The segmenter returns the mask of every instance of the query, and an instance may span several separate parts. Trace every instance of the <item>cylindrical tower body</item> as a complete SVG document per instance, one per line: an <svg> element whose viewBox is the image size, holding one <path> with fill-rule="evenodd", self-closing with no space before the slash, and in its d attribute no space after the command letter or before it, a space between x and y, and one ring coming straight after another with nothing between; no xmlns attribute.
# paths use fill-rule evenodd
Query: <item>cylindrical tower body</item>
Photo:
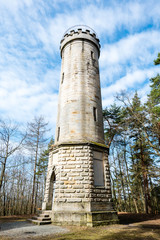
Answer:
<svg viewBox="0 0 160 240"><path fill-rule="evenodd" d="M100 53L100 46L98 38L97 39L96 34L87 29L85 30L81 29L77 29L68 32L64 36L61 42L61 55L62 59L61 74L60 88L58 108L57 126L55 140L56 144L62 143L70 141L75 142L75 141L82 142L93 142L104 143L104 137L103 124L102 111L101 96L99 72L99 65L98 61Z"/></svg>

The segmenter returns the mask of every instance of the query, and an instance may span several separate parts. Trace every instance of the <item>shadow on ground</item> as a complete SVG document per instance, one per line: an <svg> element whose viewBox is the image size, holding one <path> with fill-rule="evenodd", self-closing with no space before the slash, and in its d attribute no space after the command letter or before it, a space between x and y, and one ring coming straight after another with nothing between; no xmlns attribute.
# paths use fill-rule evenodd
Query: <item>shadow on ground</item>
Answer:
<svg viewBox="0 0 160 240"><path fill-rule="evenodd" d="M141 214L125 213L119 213L118 216L120 223L121 224L128 224L141 222L145 221L154 220L160 219L160 215L150 214Z"/></svg>
<svg viewBox="0 0 160 240"><path fill-rule="evenodd" d="M8 222L4 221L3 226L4 236L2 230L0 232L0 239L4 240L13 239L24 240L28 239L41 240L160 240L160 215L133 214L119 213L120 224L115 225L103 226L93 228L85 227L69 227L69 232L68 230L64 231L60 230L60 228L53 225L48 225L48 230L44 225L44 228L40 226L38 228L34 225L25 221L24 219L14 219L14 221ZM7 230L12 233L12 235L7 235ZM2 218L0 218L0 225L2 221ZM20 232L18 236L16 232ZM44 237L44 232L47 234ZM15 235L13 236L13 232Z"/></svg>
<svg viewBox="0 0 160 240"><path fill-rule="evenodd" d="M30 223L25 220L20 220L22 221L16 220L18 221L6 222L2 223L1 221L0 226L0 232L2 231L6 231L17 228L28 227L32 226L33 224Z"/></svg>

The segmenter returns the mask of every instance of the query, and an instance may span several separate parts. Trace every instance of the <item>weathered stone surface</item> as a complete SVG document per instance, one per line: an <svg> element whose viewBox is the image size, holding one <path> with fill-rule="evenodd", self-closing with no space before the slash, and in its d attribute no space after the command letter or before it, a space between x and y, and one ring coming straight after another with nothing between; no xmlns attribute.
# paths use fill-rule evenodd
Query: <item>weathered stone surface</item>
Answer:
<svg viewBox="0 0 160 240"><path fill-rule="evenodd" d="M98 59L100 52L99 40L87 30L83 32L78 30L65 36L61 44L62 67L61 72L59 100L57 122L55 140L55 144L50 152L44 199L42 210L52 207L52 221L55 223L85 225L92 226L117 221L117 217L112 204L111 195L110 176L108 158L108 150L104 143L104 136L100 85ZM54 184L52 183L53 173L55 177ZM52 196L52 204L50 201Z"/></svg>
<svg viewBox="0 0 160 240"><path fill-rule="evenodd" d="M99 41L93 36L89 34L85 33L79 33L77 38L75 34L65 37L61 47L62 64L59 99L58 113L56 133L55 140L55 144L72 141L93 141L97 142L104 143L103 122L102 112L101 97L99 74L98 66L99 50ZM76 149L80 150L82 149L79 145ZM79 156L83 156L81 152L79 152Z"/></svg>

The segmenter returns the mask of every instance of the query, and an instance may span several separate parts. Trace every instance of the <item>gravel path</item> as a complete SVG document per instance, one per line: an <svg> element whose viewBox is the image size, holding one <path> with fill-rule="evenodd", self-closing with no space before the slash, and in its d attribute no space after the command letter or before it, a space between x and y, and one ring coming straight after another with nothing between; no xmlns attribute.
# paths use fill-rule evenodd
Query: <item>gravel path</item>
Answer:
<svg viewBox="0 0 160 240"><path fill-rule="evenodd" d="M10 222L0 223L0 238L1 240L1 236L10 237L11 237L14 239L28 239L31 237L37 237L60 233L66 233L69 231L68 229L57 226L51 225L42 225L40 226L32 224L26 221L18 221L14 222Z"/></svg>

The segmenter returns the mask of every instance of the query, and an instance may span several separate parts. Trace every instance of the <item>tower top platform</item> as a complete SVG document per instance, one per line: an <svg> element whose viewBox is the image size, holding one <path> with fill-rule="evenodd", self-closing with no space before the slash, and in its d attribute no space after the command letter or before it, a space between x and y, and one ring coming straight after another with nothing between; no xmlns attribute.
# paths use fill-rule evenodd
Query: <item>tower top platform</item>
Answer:
<svg viewBox="0 0 160 240"><path fill-rule="evenodd" d="M64 47L67 43L77 39L82 40L92 41L96 46L98 49L100 55L100 45L98 37L95 31L91 28L85 25L75 25L67 30L64 34L60 43L61 57L62 55L62 51Z"/></svg>
<svg viewBox="0 0 160 240"><path fill-rule="evenodd" d="M75 32L80 29L84 32L87 30L90 31L91 34L93 34L98 38L96 33L93 29L86 25L76 25L74 26L73 26L67 29L64 34L63 36L67 35L65 34L70 34L70 33L73 29Z"/></svg>

